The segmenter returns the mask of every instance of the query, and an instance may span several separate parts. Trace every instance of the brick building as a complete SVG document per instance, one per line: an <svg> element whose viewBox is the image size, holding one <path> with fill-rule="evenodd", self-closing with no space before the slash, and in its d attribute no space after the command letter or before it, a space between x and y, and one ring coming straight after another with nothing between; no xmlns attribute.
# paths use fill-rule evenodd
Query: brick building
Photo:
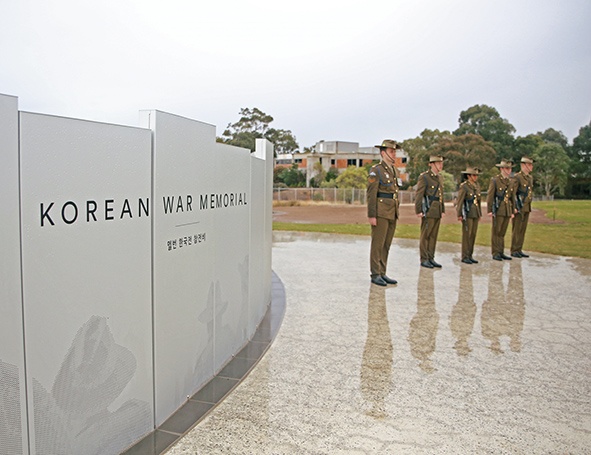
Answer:
<svg viewBox="0 0 591 455"><path fill-rule="evenodd" d="M319 141L314 146L311 152L290 154L278 154L275 165L281 167L288 167L295 163L298 165L298 169L305 173L307 186L309 186L310 180L316 174L315 167L317 163L321 163L324 170L328 172L331 168L336 170L340 173L350 166L362 167L380 159L379 149L375 147L359 147L359 144L355 142L335 141ZM408 174L406 171L406 164L409 156L402 150L397 150L395 164L399 171L403 182L408 182Z"/></svg>

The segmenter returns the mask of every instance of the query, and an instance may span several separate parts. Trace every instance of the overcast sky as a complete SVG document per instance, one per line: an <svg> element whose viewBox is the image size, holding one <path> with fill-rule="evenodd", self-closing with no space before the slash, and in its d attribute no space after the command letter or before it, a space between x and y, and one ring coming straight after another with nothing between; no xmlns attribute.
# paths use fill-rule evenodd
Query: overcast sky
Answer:
<svg viewBox="0 0 591 455"><path fill-rule="evenodd" d="M359 142L361 146L375 145L385 138L401 140L416 137L424 128L456 130L460 112L476 104L488 104L515 126L518 136L554 128L563 132L571 142L580 128L591 121L591 0L414 0L315 1L177 0L0 0L0 93L18 96L21 110L137 126L139 109L158 109L216 125L218 135L239 117L240 107L257 107L275 119L271 126L292 131L302 149L324 139Z"/></svg>

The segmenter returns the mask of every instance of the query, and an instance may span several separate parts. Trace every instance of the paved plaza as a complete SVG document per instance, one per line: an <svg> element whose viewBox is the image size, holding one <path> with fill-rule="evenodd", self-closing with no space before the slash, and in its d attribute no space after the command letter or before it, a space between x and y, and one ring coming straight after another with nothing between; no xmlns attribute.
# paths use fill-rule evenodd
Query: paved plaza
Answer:
<svg viewBox="0 0 591 455"><path fill-rule="evenodd" d="M439 243L436 258L444 268L432 270L419 267L418 241L394 239L387 273L400 284L383 288L369 284L369 237L304 233L274 232L273 269L284 285L286 302L285 316L273 344L247 377L216 408L167 452L172 455L193 454L591 454L591 261L533 253L530 258L499 262L491 260L489 248L477 247L474 256L481 263L469 266L460 262L460 245Z"/></svg>

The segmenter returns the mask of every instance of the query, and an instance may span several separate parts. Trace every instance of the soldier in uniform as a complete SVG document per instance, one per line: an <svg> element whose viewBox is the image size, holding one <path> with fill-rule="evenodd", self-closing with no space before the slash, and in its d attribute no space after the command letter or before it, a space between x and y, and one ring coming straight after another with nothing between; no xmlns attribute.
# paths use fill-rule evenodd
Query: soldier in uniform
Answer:
<svg viewBox="0 0 591 455"><path fill-rule="evenodd" d="M516 213L513 219L512 231L511 256L518 258L526 258L530 256L522 252L522 249L529 217L531 210L531 205L533 193L533 178L531 174L534 162L531 158L523 157L520 163L521 167L521 171L514 175L513 182L516 206Z"/></svg>
<svg viewBox="0 0 591 455"><path fill-rule="evenodd" d="M397 284L397 280L387 277L386 272L389 250L393 239L399 214L399 202L398 198L399 182L399 173L394 165L396 149L400 149L401 145L392 140L384 140L381 144L376 146L380 150L381 162L373 166L369 172L367 190L367 206L368 220L371 227L371 239L370 260L371 282L380 286L385 286L389 284Z"/></svg>
<svg viewBox="0 0 591 455"><path fill-rule="evenodd" d="M473 257L474 245L479 221L482 215L481 206L481 194L480 187L477 181L480 169L468 167L461 173L467 176L465 181L459 187L457 203L456 208L458 220L462 222L462 263L471 264L479 263Z"/></svg>
<svg viewBox="0 0 591 455"><path fill-rule="evenodd" d="M441 268L441 264L437 263L434 259L437 237L441 219L445 211L443 196L443 179L440 173L443 168L443 156L431 156L429 163L430 169L420 174L417 184L415 199L415 211L417 216L421 218L420 241L420 254L421 266L428 268Z"/></svg>
<svg viewBox="0 0 591 455"><path fill-rule="evenodd" d="M513 184L510 178L513 162L506 160L501 160L502 163L495 165L500 168L501 174L491 178L488 190L487 201L487 209L488 215L492 217L491 240L492 259L499 261L506 260L511 260L511 257L504 254L504 239L510 219L514 217L514 209L515 203L514 199Z"/></svg>

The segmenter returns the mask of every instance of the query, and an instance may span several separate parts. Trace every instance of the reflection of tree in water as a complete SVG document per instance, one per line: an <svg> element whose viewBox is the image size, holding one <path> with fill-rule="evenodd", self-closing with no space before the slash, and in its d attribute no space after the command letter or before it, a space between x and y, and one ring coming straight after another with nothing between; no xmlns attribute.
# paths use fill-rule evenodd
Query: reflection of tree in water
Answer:
<svg viewBox="0 0 591 455"><path fill-rule="evenodd" d="M419 366L424 372L431 373L436 370L432 365L431 356L435 350L439 318L435 305L433 271L421 268L419 275L417 294L417 311L410 324L408 339L410 346L411 353L415 358L419 360Z"/></svg>
<svg viewBox="0 0 591 455"><path fill-rule="evenodd" d="M488 296L482 307L481 318L482 335L490 342L490 349L497 354L503 353L501 345L501 337L505 336L509 337L509 346L512 352L521 352L521 342L520 337L523 327L525 312L525 304L522 274L522 267L519 261L513 261L510 266L508 291L505 292L502 278L503 268L493 264L489 273Z"/></svg>
<svg viewBox="0 0 591 455"><path fill-rule="evenodd" d="M469 266L462 266L460 272L460 277L458 297L458 301L452 309L450 317L450 326L452 334L456 340L454 347L458 355L465 356L472 351L469 345L468 340L472 333L474 325L476 312L477 308L474 302L472 268Z"/></svg>
<svg viewBox="0 0 591 455"><path fill-rule="evenodd" d="M368 333L362 359L361 374L361 391L366 401L372 404L372 408L366 413L377 418L386 417L385 406L385 399L391 390L393 355L393 349L385 299L385 289L371 286L368 302Z"/></svg>

